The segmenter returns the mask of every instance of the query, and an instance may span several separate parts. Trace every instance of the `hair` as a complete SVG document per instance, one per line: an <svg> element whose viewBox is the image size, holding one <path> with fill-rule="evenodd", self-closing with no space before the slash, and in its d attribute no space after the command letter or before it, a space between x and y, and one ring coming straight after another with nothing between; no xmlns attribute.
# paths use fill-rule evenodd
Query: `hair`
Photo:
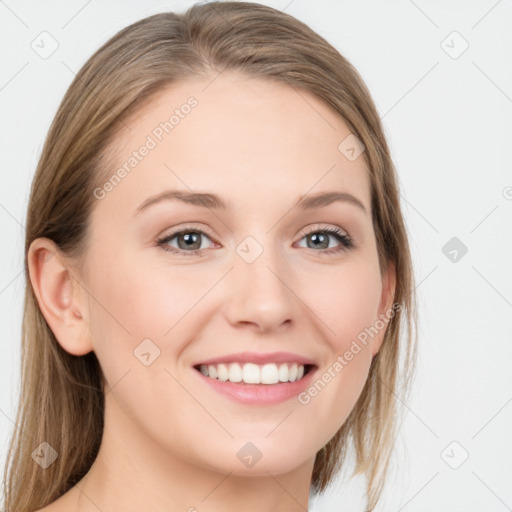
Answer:
<svg viewBox="0 0 512 512"><path fill-rule="evenodd" d="M283 12L261 4L246 2L211 2L193 5L184 13L165 12L150 16L120 30L91 56L76 75L63 98L45 140L31 188L26 220L25 257L25 290L22 335L21 381L17 414L6 460L4 482L6 512L31 512L54 501L70 489L88 472L98 453L102 438L104 417L103 375L94 351L78 357L62 349L41 312L29 278L28 253L31 242L42 236L54 241L63 254L79 261L86 253L88 229L95 202L94 190L108 172L108 155L125 120L163 90L182 80L213 77L227 69L253 78L275 81L312 95L334 110L364 145L363 155L370 181L372 218L381 272L392 262L396 273L394 304L399 306L388 323L379 352L373 357L366 383L350 415L334 436L316 453L310 489L314 495L325 490L345 463L349 446L355 450L354 475L365 475L367 508L373 510L381 496L400 418L395 396L408 396L416 362L416 300L409 244L400 206L398 180L377 110L367 88L357 71L334 47L304 23ZM45 470L35 463L31 453L44 441L58 450L58 459Z"/></svg>

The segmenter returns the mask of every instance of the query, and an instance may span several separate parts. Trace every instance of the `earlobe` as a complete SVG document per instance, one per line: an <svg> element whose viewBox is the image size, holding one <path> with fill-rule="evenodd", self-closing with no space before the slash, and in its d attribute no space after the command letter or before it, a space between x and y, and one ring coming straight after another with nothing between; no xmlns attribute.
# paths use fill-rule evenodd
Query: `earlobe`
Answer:
<svg viewBox="0 0 512 512"><path fill-rule="evenodd" d="M93 350L85 313L86 309L85 297L72 273L71 268L57 246L52 240L45 238L38 238L31 243L28 253L28 264L31 283L41 311L57 340L64 350L74 355L84 355Z"/></svg>

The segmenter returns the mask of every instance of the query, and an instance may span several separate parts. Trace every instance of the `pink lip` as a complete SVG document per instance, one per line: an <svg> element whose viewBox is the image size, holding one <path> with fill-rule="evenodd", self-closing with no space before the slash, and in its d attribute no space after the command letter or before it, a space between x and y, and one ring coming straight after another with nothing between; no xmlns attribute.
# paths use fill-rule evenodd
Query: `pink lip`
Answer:
<svg viewBox="0 0 512 512"><path fill-rule="evenodd" d="M243 352L237 353L228 354L195 363L192 365L194 366L224 363L230 363L234 362L243 363L247 363L252 362L256 364L276 363L295 362L304 365L316 365L314 361L294 353L288 352L260 353L254 352Z"/></svg>
<svg viewBox="0 0 512 512"><path fill-rule="evenodd" d="M266 405L275 404L297 396L297 395L305 390L310 385L317 368L314 367L298 381L274 384L257 384L235 383L227 381L220 381L216 379L208 377L196 370L195 373L216 391L239 403L251 405Z"/></svg>

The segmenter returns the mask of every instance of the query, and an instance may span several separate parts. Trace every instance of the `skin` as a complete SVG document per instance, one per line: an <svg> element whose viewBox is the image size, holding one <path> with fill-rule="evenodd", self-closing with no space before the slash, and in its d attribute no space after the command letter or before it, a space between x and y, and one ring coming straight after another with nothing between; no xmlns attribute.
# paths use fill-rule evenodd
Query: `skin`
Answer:
<svg viewBox="0 0 512 512"><path fill-rule="evenodd" d="M308 404L300 404L296 397L274 405L252 406L235 403L206 385L191 365L201 360L238 351L290 351L316 360L319 377L349 348L353 340L391 307L396 280L392 266L381 276L371 216L370 184L363 156L350 162L337 147L351 133L341 118L313 96L290 87L229 72L212 79L183 81L159 93L143 110L127 122L132 131L124 131L115 142L116 166L121 166L161 121L193 95L199 103L113 190L97 201L91 218L89 246L83 267L65 257L48 238L33 241L29 254L30 276L41 310L62 347L75 356L95 351L107 380L104 436L99 454L86 477L43 511L149 510L285 512L306 511L315 455L345 422L364 386L372 357L379 350L386 329L382 329ZM163 201L134 216L135 210L145 199L168 189L216 193L233 204L231 211L216 210L174 201ZM307 212L293 207L301 196L330 191L348 191L363 203L367 213L347 202L337 202ZM185 243L175 238L166 244L183 253L166 252L155 240L185 227L210 230L213 235L202 235L202 255L188 255ZM356 247L347 249L332 235L320 246L309 236L335 226L351 237ZM237 254L236 247L250 234L264 250L251 265ZM132 351L147 337L160 349L160 356L145 367ZM235 455L248 440L258 447L263 457L250 469ZM329 255L325 247L342 249Z"/></svg>

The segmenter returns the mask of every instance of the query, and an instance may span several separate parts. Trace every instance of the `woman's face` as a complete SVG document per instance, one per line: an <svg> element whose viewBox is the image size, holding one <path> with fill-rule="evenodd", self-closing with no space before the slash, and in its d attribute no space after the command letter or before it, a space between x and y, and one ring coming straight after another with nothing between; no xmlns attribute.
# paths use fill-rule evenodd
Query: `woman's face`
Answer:
<svg viewBox="0 0 512 512"><path fill-rule="evenodd" d="M106 379L106 425L128 444L136 436L140 443L169 459L175 457L201 467L243 475L279 474L305 464L312 465L316 452L327 443L345 421L364 387L373 354L377 352L385 332L379 319L391 305L393 282L380 274L372 222L369 180L363 157L344 123L334 112L307 93L282 85L225 72L213 80L182 82L160 93L144 110L131 118L114 142L115 162L95 193L86 266L80 270L88 300L87 318L91 345L99 360ZM289 353L262 372L270 379L291 377L280 364L308 360L315 367L299 381L275 384L228 383L203 375L195 366L213 359L227 363L237 358L226 357L249 352L263 357L249 356L244 360L264 366L277 353ZM255 367L242 365L231 368L234 380L240 369L248 379ZM166 192L169 196L149 205L147 201Z"/></svg>

